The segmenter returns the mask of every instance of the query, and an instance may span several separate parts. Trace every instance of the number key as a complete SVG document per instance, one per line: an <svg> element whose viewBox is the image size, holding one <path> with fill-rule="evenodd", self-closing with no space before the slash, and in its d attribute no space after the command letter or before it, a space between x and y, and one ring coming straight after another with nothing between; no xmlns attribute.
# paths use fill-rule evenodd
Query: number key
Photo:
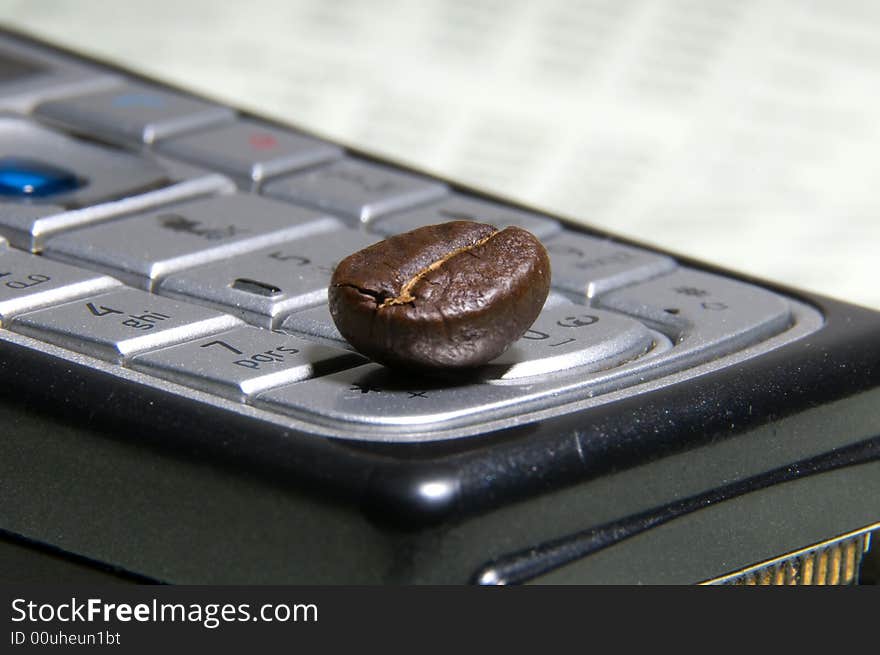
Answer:
<svg viewBox="0 0 880 655"><path fill-rule="evenodd" d="M642 281L673 270L676 265L673 259L606 239L563 232L551 237L545 243L551 262L554 286L580 295L584 298L592 298L616 288Z"/></svg>
<svg viewBox="0 0 880 655"><path fill-rule="evenodd" d="M288 173L339 158L343 152L339 147L302 135L246 120L242 120L168 140L159 145L159 151L224 172L236 178L245 189L256 187L270 177Z"/></svg>
<svg viewBox="0 0 880 655"><path fill-rule="evenodd" d="M10 329L80 352L111 361L120 362L138 353L240 326L242 322L229 315L159 297L132 289L126 289L71 302L56 307L16 316Z"/></svg>
<svg viewBox="0 0 880 655"><path fill-rule="evenodd" d="M511 380L555 373L577 367L580 372L591 372L612 368L646 353L653 346L653 338L649 330L637 321L608 312L570 303L545 308L530 329L504 353L486 366L488 377L503 380Z"/></svg>
<svg viewBox="0 0 880 655"><path fill-rule="evenodd" d="M251 327L245 327L137 356L131 361L132 367L157 376L240 400L269 388L295 382L363 363L363 358L350 352L320 345L283 334Z"/></svg>
<svg viewBox="0 0 880 655"><path fill-rule="evenodd" d="M231 258L209 265L185 270L165 278L159 285L159 293L177 297L193 297L234 314L259 327L272 328L292 312L327 301L327 290L334 267L344 257L367 246L378 239L350 229L341 229L280 243L265 249Z"/></svg>
<svg viewBox="0 0 880 655"><path fill-rule="evenodd" d="M355 222L367 222L378 216L426 203L444 196L447 191L445 185L422 178L412 174L352 159L346 159L302 174L281 178L264 186L266 194L300 204L312 206L348 217Z"/></svg>
<svg viewBox="0 0 880 655"><path fill-rule="evenodd" d="M42 257L25 253L10 249L0 248L0 325L5 326L13 315L65 302L77 297L92 295L121 285L118 281L108 276L48 260Z"/></svg>
<svg viewBox="0 0 880 655"><path fill-rule="evenodd" d="M633 316L666 333L678 344L666 360L681 357L704 360L738 350L772 336L788 327L791 321L790 307L782 298L763 289L727 278L692 270L680 270L674 273L612 292L597 299L595 305Z"/></svg>

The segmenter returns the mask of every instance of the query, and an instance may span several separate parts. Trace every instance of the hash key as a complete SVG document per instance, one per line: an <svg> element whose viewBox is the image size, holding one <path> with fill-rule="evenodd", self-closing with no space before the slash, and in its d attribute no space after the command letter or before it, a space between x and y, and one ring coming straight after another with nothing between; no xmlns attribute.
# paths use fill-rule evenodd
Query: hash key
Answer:
<svg viewBox="0 0 880 655"><path fill-rule="evenodd" d="M676 344L672 352L663 359L668 362L677 359L699 361L735 352L772 336L786 329L791 323L790 305L777 295L752 285L695 270L680 269L673 273L617 290L601 296L595 302L596 306L629 315L662 332L666 332Z"/></svg>

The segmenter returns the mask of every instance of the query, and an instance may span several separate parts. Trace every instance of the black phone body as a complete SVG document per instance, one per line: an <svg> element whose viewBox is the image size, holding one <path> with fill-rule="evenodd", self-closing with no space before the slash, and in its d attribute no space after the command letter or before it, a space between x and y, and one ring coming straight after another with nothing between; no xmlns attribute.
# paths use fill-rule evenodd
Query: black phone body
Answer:
<svg viewBox="0 0 880 655"><path fill-rule="evenodd" d="M880 525L880 312L757 280L747 281L787 298L800 308L794 329L757 349L671 374L605 399L559 413L531 414L474 426L462 438L381 442L321 433L255 419L223 405L199 402L4 331L0 340L0 526L10 547L40 568L50 558L71 562L69 566L134 580L179 583L407 584L412 583L696 583L717 580L768 562L853 537L863 539ZM21 48L23 65L10 68L8 84L39 87L32 70L64 62L65 85L116 75L143 82L143 78L6 32L3 41ZM687 267L741 281L741 275L666 252ZM559 219L571 232L615 238ZM495 201L481 192L446 180L451 189ZM28 113L33 92L22 87L19 111ZM347 149L365 161L380 161L367 153Z"/></svg>

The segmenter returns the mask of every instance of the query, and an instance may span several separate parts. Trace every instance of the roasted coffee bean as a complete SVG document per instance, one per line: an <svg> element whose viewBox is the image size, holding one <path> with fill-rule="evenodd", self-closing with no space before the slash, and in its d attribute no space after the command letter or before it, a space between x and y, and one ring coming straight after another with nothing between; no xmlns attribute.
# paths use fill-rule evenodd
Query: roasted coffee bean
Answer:
<svg viewBox="0 0 880 655"><path fill-rule="evenodd" d="M430 371L473 368L496 358L527 331L537 317L548 295L550 283L550 262L544 247L532 234L516 226L500 230L490 225L464 221L458 221L415 229L379 242L344 259L336 268L329 289L329 310L341 334L358 350L376 361L391 366Z"/></svg>

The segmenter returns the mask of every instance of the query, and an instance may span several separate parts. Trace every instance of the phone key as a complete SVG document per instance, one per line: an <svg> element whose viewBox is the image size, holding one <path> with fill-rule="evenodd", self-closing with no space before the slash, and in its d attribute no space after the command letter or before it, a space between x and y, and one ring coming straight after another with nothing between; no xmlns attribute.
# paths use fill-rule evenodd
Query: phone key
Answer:
<svg viewBox="0 0 880 655"><path fill-rule="evenodd" d="M244 189L256 188L268 178L341 158L343 151L339 147L310 137L249 120L240 120L161 142L157 147L160 152L218 170L236 178Z"/></svg>
<svg viewBox="0 0 880 655"><path fill-rule="evenodd" d="M354 223L366 223L380 216L430 202L447 194L446 185L412 174L386 167L349 158L301 174L277 179L264 186L264 193L296 203L315 207L347 217Z"/></svg>
<svg viewBox="0 0 880 655"><path fill-rule="evenodd" d="M293 313L284 320L279 328L282 332L300 335L326 343L353 350L353 348L337 329L330 313L328 304L325 302L315 307Z"/></svg>
<svg viewBox="0 0 880 655"><path fill-rule="evenodd" d="M450 427L479 413L518 405L524 396L518 387L479 383L450 385L447 381L421 376L411 376L371 363L341 372L269 390L258 395L252 403L277 411L313 420L318 417L365 426L397 426L409 428L439 424Z"/></svg>
<svg viewBox="0 0 880 655"><path fill-rule="evenodd" d="M585 236L565 231L553 236L544 243L550 257L553 286L576 294L582 298L590 299L614 289L639 282L675 270L676 262L671 258L602 238Z"/></svg>
<svg viewBox="0 0 880 655"><path fill-rule="evenodd" d="M341 227L340 221L309 210L248 194L231 194L194 200L143 214L123 218L96 226L57 236L49 240L45 248L47 256L65 261L85 261L90 265L110 272L132 286L150 290L159 279L178 271L309 235Z"/></svg>
<svg viewBox="0 0 880 655"><path fill-rule="evenodd" d="M111 88L122 83L122 75L101 70L90 64L64 53L54 52L43 44L29 43L18 38L4 35L0 41L0 58L4 63L0 77L0 107L5 112L28 114L36 104L45 100Z"/></svg>
<svg viewBox="0 0 880 655"><path fill-rule="evenodd" d="M151 160L120 150L73 138L23 119L7 117L0 119L0 140L3 144L3 154L0 158L0 166L14 177L16 173L27 176L27 183L20 193L13 193L14 189L7 187L2 195L6 198L18 198L34 204L48 203L73 208L85 206L150 189L167 182L166 170ZM58 180L69 180L67 185L58 184Z"/></svg>
<svg viewBox="0 0 880 655"><path fill-rule="evenodd" d="M501 229L511 226L517 226L530 232L540 239L550 237L561 229L559 223L552 219L506 206L458 194L452 194L436 203L411 210L399 212L379 219L370 224L370 230L383 235L399 234L424 226L460 220L486 223Z"/></svg>
<svg viewBox="0 0 880 655"><path fill-rule="evenodd" d="M244 327L136 356L129 364L132 368L185 385L216 393L237 400L241 400L270 388L300 381L364 363L366 359L348 351L332 348L275 332L251 327Z"/></svg>
<svg viewBox="0 0 880 655"><path fill-rule="evenodd" d="M781 297L757 287L719 276L688 269L681 269L673 273L612 292L597 299L594 305L630 315L667 334L677 345L664 359L671 360L677 357L705 360L739 350L777 334L790 326L792 320L789 305Z"/></svg>
<svg viewBox="0 0 880 655"><path fill-rule="evenodd" d="M327 290L333 270L339 261L350 254L364 248L380 238L355 230L343 228L273 245L267 248L173 274L163 279L155 290L159 293L180 298L193 298L234 314L255 325L266 328L273 328L287 315L297 310L327 302Z"/></svg>
<svg viewBox="0 0 880 655"><path fill-rule="evenodd" d="M642 323L626 317L572 303L545 308L530 329L506 351L502 355L486 365L484 377L502 380L516 380L551 374L558 374L569 369L577 369L578 374L610 369L635 359L649 351L655 342L651 333Z"/></svg>
<svg viewBox="0 0 880 655"><path fill-rule="evenodd" d="M79 352L118 363L136 354L183 341L229 330L242 324L239 319L204 308L145 293L134 289L126 289L100 295L92 296L47 309L20 315L13 319L10 329Z"/></svg>
<svg viewBox="0 0 880 655"><path fill-rule="evenodd" d="M186 180L164 187L82 208L69 210L55 205L29 205L17 203L0 203L0 232L4 233L15 247L34 252L41 252L48 238L64 232L89 226L122 216L150 210L152 208L214 194L229 193L236 188L231 180L219 174L210 174L204 177Z"/></svg>
<svg viewBox="0 0 880 655"><path fill-rule="evenodd" d="M0 202L0 235L8 239L13 246L23 250L37 250L32 247L35 243L33 231L36 231L36 227L43 219L65 213L65 208L55 205L41 204L35 205L13 202Z"/></svg>
<svg viewBox="0 0 880 655"><path fill-rule="evenodd" d="M93 295L120 286L120 282L108 276L59 263L34 255L6 248L0 248L0 325L5 327L11 317L21 313L66 302L78 297Z"/></svg>
<svg viewBox="0 0 880 655"><path fill-rule="evenodd" d="M157 89L145 85L127 84L115 89L40 103L34 112L38 117L59 122L113 141L152 144L161 139L210 125L234 119L235 113L231 109L215 105L190 97Z"/></svg>

